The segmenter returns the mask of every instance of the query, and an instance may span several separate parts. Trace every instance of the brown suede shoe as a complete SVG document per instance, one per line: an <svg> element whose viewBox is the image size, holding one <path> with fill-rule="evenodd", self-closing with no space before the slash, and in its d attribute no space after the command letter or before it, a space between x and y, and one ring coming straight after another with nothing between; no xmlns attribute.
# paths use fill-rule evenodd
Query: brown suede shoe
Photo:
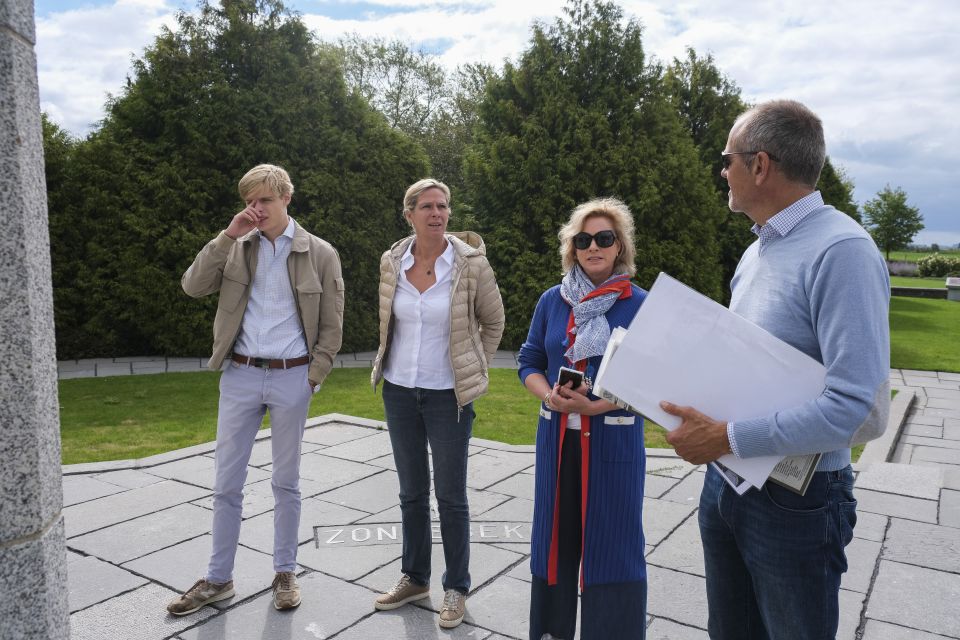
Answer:
<svg viewBox="0 0 960 640"><path fill-rule="evenodd" d="M403 574L395 586L385 593L376 598L374 607L378 610L390 610L395 609L409 602L425 598L429 596L429 586L422 586L414 583L408 575Z"/></svg>
<svg viewBox="0 0 960 640"><path fill-rule="evenodd" d="M443 628L452 628L458 626L462 621L465 614L465 607L466 595L454 589L447 589L444 598L440 611L439 622L439 626Z"/></svg>
<svg viewBox="0 0 960 640"><path fill-rule="evenodd" d="M220 584L210 582L202 578L183 594L169 603L166 608L171 614L182 616L195 612L205 605L232 597L235 595L232 581Z"/></svg>
<svg viewBox="0 0 960 640"><path fill-rule="evenodd" d="M293 572L280 572L276 574L272 584L274 607L278 610L282 610L295 608L299 606L301 602L300 588L295 575Z"/></svg>

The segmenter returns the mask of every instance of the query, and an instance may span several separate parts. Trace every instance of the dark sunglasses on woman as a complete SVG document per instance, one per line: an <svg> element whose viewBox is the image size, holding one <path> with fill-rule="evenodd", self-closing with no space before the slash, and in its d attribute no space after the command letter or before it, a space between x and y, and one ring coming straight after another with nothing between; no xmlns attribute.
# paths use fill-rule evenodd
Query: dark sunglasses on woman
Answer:
<svg viewBox="0 0 960 640"><path fill-rule="evenodd" d="M593 235L583 232L576 234L573 238L574 246L579 250L585 250L589 248L594 240L599 248L608 248L612 246L616 240L616 235L614 231L610 230L602 230Z"/></svg>

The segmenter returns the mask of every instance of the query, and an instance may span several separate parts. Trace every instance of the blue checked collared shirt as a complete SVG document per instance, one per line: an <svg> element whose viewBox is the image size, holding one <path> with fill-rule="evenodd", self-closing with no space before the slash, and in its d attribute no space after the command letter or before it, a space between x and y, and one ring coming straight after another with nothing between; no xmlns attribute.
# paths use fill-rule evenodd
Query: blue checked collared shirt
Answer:
<svg viewBox="0 0 960 640"><path fill-rule="evenodd" d="M289 359L307 355L307 348L288 271L287 260L291 250L295 226L291 217L285 230L272 244L266 237L260 235L258 261L240 331L234 347L234 353L252 357Z"/></svg>
<svg viewBox="0 0 960 640"><path fill-rule="evenodd" d="M754 224L751 230L760 240L759 253L762 254L765 248L776 238L784 237L812 211L824 206L824 202L819 191L815 191L798 200L769 219L765 225Z"/></svg>

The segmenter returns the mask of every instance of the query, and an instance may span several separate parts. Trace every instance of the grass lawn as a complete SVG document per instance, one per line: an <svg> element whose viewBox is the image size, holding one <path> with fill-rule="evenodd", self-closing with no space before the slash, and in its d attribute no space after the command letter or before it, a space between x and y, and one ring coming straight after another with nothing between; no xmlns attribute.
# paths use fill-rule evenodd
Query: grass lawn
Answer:
<svg viewBox="0 0 960 640"><path fill-rule="evenodd" d="M917 277L890 276L891 286L898 287L921 288L946 288L946 278L935 278L929 277L925 278Z"/></svg>
<svg viewBox="0 0 960 640"><path fill-rule="evenodd" d="M896 261L917 262L919 259L933 254L935 252L929 251L890 251L890 260ZM960 250L954 249L942 250L938 252L942 255L960 256Z"/></svg>
<svg viewBox="0 0 960 640"><path fill-rule="evenodd" d="M198 372L63 380L59 384L63 464L142 457L215 440L219 373ZM514 370L494 369L491 373L491 392L476 402L475 436L515 444L533 444L535 437L538 401L522 387ZM371 392L368 369L335 369L311 403L310 416L337 413L380 420L384 419L381 394ZM647 423L647 447L666 447L663 428Z"/></svg>
<svg viewBox="0 0 960 640"><path fill-rule="evenodd" d="M215 440L219 373L199 372L63 380L59 382L63 464L142 457ZM960 347L956 341L960 318L960 302L897 297L891 299L891 367L960 372ZM538 402L520 384L514 370L496 369L491 370L491 393L478 400L474 436L515 444L534 443ZM372 392L367 369L335 369L311 404L310 416L338 413L380 420L384 418L381 396ZM647 422L645 433L647 447L666 447L663 428Z"/></svg>
<svg viewBox="0 0 960 640"><path fill-rule="evenodd" d="M960 372L960 345L957 340L960 326L960 303L954 301L899 297L892 297L890 312L891 346L891 367L896 368Z"/></svg>

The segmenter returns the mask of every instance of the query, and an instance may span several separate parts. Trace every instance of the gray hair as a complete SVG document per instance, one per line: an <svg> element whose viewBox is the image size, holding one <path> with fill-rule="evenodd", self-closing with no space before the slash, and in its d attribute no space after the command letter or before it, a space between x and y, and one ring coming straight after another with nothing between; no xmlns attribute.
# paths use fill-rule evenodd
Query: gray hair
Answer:
<svg viewBox="0 0 960 640"><path fill-rule="evenodd" d="M571 270L577 262L573 237L582 230L589 218L597 216L606 218L611 224L618 240L621 244L621 250L615 262L613 273L625 273L633 277L636 271L635 261L634 222L632 213L624 203L616 198L607 197L594 199L578 205L573 211L567 223L562 226L558 234L560 245L559 250L562 261L562 270L564 274Z"/></svg>
<svg viewBox="0 0 960 640"><path fill-rule="evenodd" d="M764 151L777 163L781 172L791 181L815 188L825 161L825 144L822 123L819 117L801 103L793 100L774 100L759 104L740 115L734 124L737 145L742 148L730 151Z"/></svg>

